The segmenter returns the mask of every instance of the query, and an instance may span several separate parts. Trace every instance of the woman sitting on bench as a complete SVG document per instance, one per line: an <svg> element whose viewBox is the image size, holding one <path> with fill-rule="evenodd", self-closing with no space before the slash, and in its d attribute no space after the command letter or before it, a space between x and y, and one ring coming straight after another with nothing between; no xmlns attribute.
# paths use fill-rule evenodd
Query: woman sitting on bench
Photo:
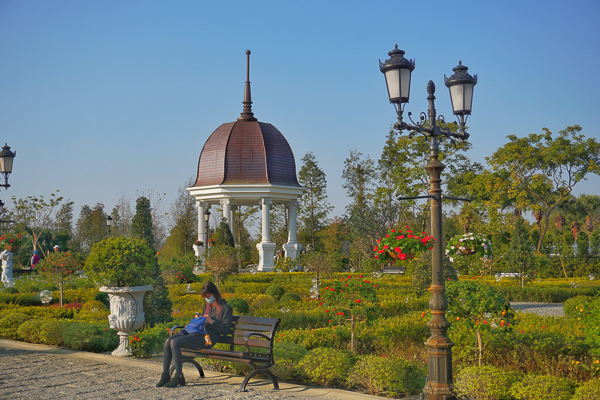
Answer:
<svg viewBox="0 0 600 400"><path fill-rule="evenodd" d="M190 333L183 329L178 333L168 338L165 343L163 357L163 370L160 381L155 385L158 387L175 387L179 385L185 385L185 380L182 371L182 348L190 348L198 350L202 348L208 348L217 343L222 335L228 335L233 316L233 310L222 297L218 289L215 284L209 281L204 284L201 290L201 294L204 298L206 303L202 314L206 320L205 328L206 334L211 338L209 343L204 334L196 333ZM170 380L169 370L172 360L176 370L176 374L174 378ZM200 317L200 313L196 313L196 318Z"/></svg>

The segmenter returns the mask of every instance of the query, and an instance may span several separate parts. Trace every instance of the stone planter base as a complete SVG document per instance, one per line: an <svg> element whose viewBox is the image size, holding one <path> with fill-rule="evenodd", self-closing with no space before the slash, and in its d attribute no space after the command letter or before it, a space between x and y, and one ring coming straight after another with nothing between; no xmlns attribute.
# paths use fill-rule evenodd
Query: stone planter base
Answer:
<svg viewBox="0 0 600 400"><path fill-rule="evenodd" d="M111 313L108 317L110 328L117 330L120 340L119 346L111 353L114 356L127 356L131 355L128 336L130 332L137 330L143 325L145 317L143 309L143 299L146 291L153 290L153 286L136 286L134 287L101 287L100 291L108 293L109 297Z"/></svg>

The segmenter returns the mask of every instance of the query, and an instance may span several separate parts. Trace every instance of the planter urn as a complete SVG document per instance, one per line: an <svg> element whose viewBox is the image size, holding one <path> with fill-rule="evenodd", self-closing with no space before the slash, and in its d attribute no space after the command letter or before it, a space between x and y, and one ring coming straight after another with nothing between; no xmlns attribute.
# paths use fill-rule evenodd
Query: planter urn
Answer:
<svg viewBox="0 0 600 400"><path fill-rule="evenodd" d="M118 331L118 335L120 339L119 345L111 354L114 356L130 356L131 352L129 348L129 340L128 336L130 332L138 330L144 324L145 316L143 309L143 301L145 292L153 290L153 286L148 286L120 287L101 287L99 291L108 293L111 313L108 317L110 328Z"/></svg>

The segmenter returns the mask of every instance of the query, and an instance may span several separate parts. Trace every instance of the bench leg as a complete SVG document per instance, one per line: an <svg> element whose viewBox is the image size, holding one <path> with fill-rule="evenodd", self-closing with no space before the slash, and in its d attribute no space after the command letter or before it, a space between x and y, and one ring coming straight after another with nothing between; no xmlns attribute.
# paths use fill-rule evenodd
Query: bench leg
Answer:
<svg viewBox="0 0 600 400"><path fill-rule="evenodd" d="M184 363L190 363L194 365L197 369L201 378L204 378L205 376L203 369L199 363L197 361L193 360L185 360ZM173 373L175 372L175 367L173 364L170 368L169 372L169 376L173 377Z"/></svg>
<svg viewBox="0 0 600 400"><path fill-rule="evenodd" d="M246 387L249 381L253 376L257 374L262 373L266 374L271 380L273 384L274 389L279 389L279 387L277 379L272 373L270 370L256 370L256 369L247 374L242 383L240 389L241 392L247 392L247 391Z"/></svg>

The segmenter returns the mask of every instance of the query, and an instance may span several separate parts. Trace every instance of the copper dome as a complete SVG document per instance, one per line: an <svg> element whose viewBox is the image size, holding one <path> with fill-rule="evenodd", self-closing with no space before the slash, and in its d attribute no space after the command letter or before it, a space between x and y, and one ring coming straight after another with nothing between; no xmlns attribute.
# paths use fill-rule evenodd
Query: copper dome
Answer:
<svg viewBox="0 0 600 400"><path fill-rule="evenodd" d="M294 155L287 141L280 131L271 124L249 120L240 120L223 124L213 132L206 142L199 159L197 180L194 186L202 186L228 184L267 184L291 186L299 186L297 179Z"/></svg>

